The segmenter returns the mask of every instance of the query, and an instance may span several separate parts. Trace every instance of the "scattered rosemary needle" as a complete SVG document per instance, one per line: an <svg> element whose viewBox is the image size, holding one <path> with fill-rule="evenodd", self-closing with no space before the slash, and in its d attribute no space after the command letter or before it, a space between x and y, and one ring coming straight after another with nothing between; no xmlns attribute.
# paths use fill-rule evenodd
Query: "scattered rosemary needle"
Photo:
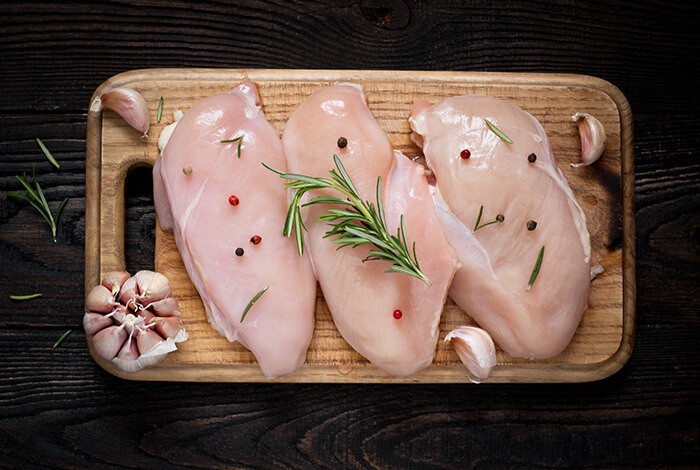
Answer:
<svg viewBox="0 0 700 470"><path fill-rule="evenodd" d="M73 331L73 329L68 329L70 330L65 331L56 341L53 346L52 349L54 349L60 345Z"/></svg>
<svg viewBox="0 0 700 470"><path fill-rule="evenodd" d="M43 294L39 293L33 293L35 294L23 295L11 295L8 297L12 300L19 301L31 300L37 298L42 297Z"/></svg>
<svg viewBox="0 0 700 470"><path fill-rule="evenodd" d="M289 237L294 230L299 254L303 255L303 232L306 228L303 223L300 213L300 208L307 205L324 204L346 206L346 209L332 208L319 218L330 226L324 238L335 237L332 242L339 243L339 249L349 246L353 248L366 244L374 245L365 261L382 260L392 263L386 272L402 273L419 279L430 286L431 282L421 270L417 257L415 242L410 250L406 239L403 214L400 219L400 224L394 236L387 229L381 194L381 177L377 177L376 194L376 205L362 199L345 169L339 157L334 155L335 169L330 170L331 179L313 177L304 175L284 173L262 164L267 168L287 180L285 186L294 191L285 222L283 235ZM325 188L334 189L341 193L343 197L331 196L316 196L301 206L302 197L309 191Z"/></svg>
<svg viewBox="0 0 700 470"><path fill-rule="evenodd" d="M158 104L156 117L157 123L160 123L162 117L163 111L163 104L164 100L162 96L161 96L159 100L159 104Z"/></svg>
<svg viewBox="0 0 700 470"><path fill-rule="evenodd" d="M498 220L498 217L492 221L488 222L485 223L480 225L480 223L483 213L484 206L482 205L481 204L480 208L473 232L475 232L480 229L487 226L501 222L501 220Z"/></svg>
<svg viewBox="0 0 700 470"><path fill-rule="evenodd" d="M36 141L43 153L50 163L57 169L61 168L59 164L56 160L52 154L44 144L39 138L36 138Z"/></svg>
<svg viewBox="0 0 700 470"><path fill-rule="evenodd" d="M221 139L220 143L231 143L238 142L237 149L237 154L238 158L241 158L241 148L243 136L242 135L232 139L222 140Z"/></svg>
<svg viewBox="0 0 700 470"><path fill-rule="evenodd" d="M531 288L538 276L541 266L545 249L545 246L543 245L540 250L535 264L531 274L529 280L526 291L530 291Z"/></svg>
<svg viewBox="0 0 700 470"><path fill-rule="evenodd" d="M509 144L513 144L513 141L501 131L492 123L487 119L483 119L491 131L493 132L500 138L504 141Z"/></svg>
<svg viewBox="0 0 700 470"><path fill-rule="evenodd" d="M54 216L40 186L36 179L35 173L33 168L31 179L24 172L22 176L15 176L28 193L24 194L13 192L7 192L8 196L27 202L35 208L44 218L48 222L51 229L54 243L57 239L57 225L62 211L69 198L66 198L61 202Z"/></svg>
<svg viewBox="0 0 700 470"><path fill-rule="evenodd" d="M252 307L269 288L269 286L266 286L266 287L259 291L250 301L245 308L240 320L240 323L242 323L250 310Z"/></svg>

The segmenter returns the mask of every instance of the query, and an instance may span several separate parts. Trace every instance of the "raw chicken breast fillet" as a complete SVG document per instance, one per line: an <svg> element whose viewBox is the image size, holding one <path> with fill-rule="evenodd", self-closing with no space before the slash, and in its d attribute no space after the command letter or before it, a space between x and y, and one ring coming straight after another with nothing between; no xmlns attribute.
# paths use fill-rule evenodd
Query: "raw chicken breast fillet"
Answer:
<svg viewBox="0 0 700 470"><path fill-rule="evenodd" d="M535 118L512 104L488 96L464 96L449 98L433 106L425 102L416 102L410 120L415 142L422 147L429 167L434 171L438 183L434 194L441 223L462 264L450 289L450 296L510 355L528 358L547 358L560 353L570 341L587 306L590 281L590 243L584 214L556 163L544 130ZM542 247L545 249L538 277L528 291L529 281ZM479 225L495 220L500 213L504 221L474 230L482 204L483 214ZM510 145L489 128L486 119L514 142ZM471 153L464 159L460 153L466 149ZM533 163L528 158L532 153L537 158Z"/></svg>
<svg viewBox="0 0 700 470"><path fill-rule="evenodd" d="M210 325L230 341L238 341L253 352L264 375L274 377L290 373L304 362L313 331L316 293L316 283L309 257L299 257L294 241L281 236L287 208L287 194L278 177L264 168L260 162L284 170L286 163L279 137L266 120L258 104L258 95L254 84L246 82L230 92L211 96L196 103L177 124L154 168L154 195L159 222L163 228L173 230L177 245L190 278L202 298ZM252 306L242 319L248 303L263 289L267 289ZM238 142L220 143L242 136L239 156ZM252 240L255 236L262 238L256 245Z"/></svg>
<svg viewBox="0 0 700 470"><path fill-rule="evenodd" d="M305 247L311 255L317 277L336 326L343 337L354 349L382 370L397 376L410 375L428 366L433 361L439 332L439 323L448 287L456 269L456 258L439 226L423 168L393 150L387 137L377 124L367 106L362 88L351 84L343 84L322 89L311 96L296 110L287 123L283 136L290 172L328 178L328 171L334 168L333 155L338 155L363 199L375 202L377 177L382 177L382 194L388 230L395 234L403 213L409 246L415 241L418 260L423 271L432 282L431 286L406 274L384 273L391 266L385 261L365 261L370 249L369 245L338 249L339 245L324 236L330 227L318 218L328 210L328 205L315 205L302 209L302 216L307 229ZM337 140L341 137L347 138L347 146L339 149ZM400 320L393 317L396 310L401 311ZM324 194L319 190L311 196Z"/></svg>

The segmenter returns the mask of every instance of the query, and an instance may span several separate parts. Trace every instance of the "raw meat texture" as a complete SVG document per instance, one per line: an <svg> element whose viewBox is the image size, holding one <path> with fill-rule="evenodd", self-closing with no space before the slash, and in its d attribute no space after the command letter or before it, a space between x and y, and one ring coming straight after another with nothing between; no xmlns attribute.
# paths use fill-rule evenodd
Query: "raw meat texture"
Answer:
<svg viewBox="0 0 700 470"><path fill-rule="evenodd" d="M362 89L357 85L343 84L323 89L308 98L289 119L283 135L283 143L291 172L323 177L334 167L333 154L338 155L364 200L375 201L377 177L382 177L382 193L388 228L394 234L403 213L409 245L416 241L417 258L423 271L433 283L430 287L418 279L402 274L384 272L390 265L383 261L364 261L370 249L368 245L337 250L339 245L323 237L330 227L317 219L328 210L328 206L310 206L301 211L307 229L305 247L312 257L317 277L339 332L352 347L379 368L393 375L406 376L425 368L432 362L439 333L439 323L448 287L456 269L456 258L440 229L423 169L392 149L387 137L377 124L367 106ZM338 148L337 141L342 136L348 140L346 148ZM403 316L398 320L393 317L394 310L400 310Z"/></svg>
<svg viewBox="0 0 700 470"><path fill-rule="evenodd" d="M570 341L588 304L590 243L585 216L555 161L545 132L536 119L512 104L488 96L463 96L450 98L433 106L421 101L415 104L410 120L414 141L423 148L428 165L435 173L437 184L434 194L441 223L462 264L451 287L450 296L510 355L529 358L547 358L560 353ZM539 275L529 291L527 285L542 246L545 250ZM483 208L482 224L503 215L505 221L473 231L482 204ZM497 136L485 123L486 118L514 142L510 145ZM465 160L459 155L464 148L470 151L471 157ZM537 227L531 231L526 227L529 220L536 221ZM531 152L536 155L535 163L527 160Z"/></svg>
<svg viewBox="0 0 700 470"><path fill-rule="evenodd" d="M195 104L178 123L154 168L154 190L157 213L161 227L173 229L177 245L190 278L201 296L211 326L230 341L239 341L253 352L264 374L271 378L292 372L304 362L313 331L316 293L316 284L309 257L299 257L294 241L282 236L287 206L287 194L278 177L264 168L261 163L285 170L286 162L279 137L266 120L258 104L258 96L254 84L246 82L229 92L208 97ZM244 310L253 297L267 286L266 290L241 321ZM240 158L237 153L237 143L220 143L243 135ZM229 195L236 195L241 203L235 206L229 203ZM255 246L250 240L256 234L263 240ZM236 254L237 247L244 250L242 257ZM191 173L182 172L185 167L191 167Z"/></svg>

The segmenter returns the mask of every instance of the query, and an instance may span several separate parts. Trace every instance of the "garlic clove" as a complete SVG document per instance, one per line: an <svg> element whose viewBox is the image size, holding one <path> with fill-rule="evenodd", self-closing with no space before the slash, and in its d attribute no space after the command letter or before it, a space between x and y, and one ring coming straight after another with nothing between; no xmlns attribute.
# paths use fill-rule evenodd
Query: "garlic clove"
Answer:
<svg viewBox="0 0 700 470"><path fill-rule="evenodd" d="M465 326L461 326L446 335L445 340L450 342L462 362L475 378L470 378L473 382L479 383L489 377L491 371L496 364L496 354L495 345L492 339L488 333L482 329L474 327Z"/></svg>
<svg viewBox="0 0 700 470"><path fill-rule="evenodd" d="M173 297L167 297L163 299L150 304L150 308L159 316L163 316L167 317L172 316L180 316L180 312L178 309L178 304L177 300Z"/></svg>
<svg viewBox="0 0 700 470"><path fill-rule="evenodd" d="M577 164L571 164L572 167L588 166L594 162L601 156L605 149L607 138L603 125L600 121L590 114L577 112L571 118L573 122L578 122L578 127L581 144L581 162Z"/></svg>
<svg viewBox="0 0 700 470"><path fill-rule="evenodd" d="M141 303L146 304L163 299L171 294L171 292L168 279L162 274L146 270L138 272L134 275L140 294Z"/></svg>
<svg viewBox="0 0 700 470"><path fill-rule="evenodd" d="M99 331L105 328L114 324L114 320L110 317L108 317L100 313L86 312L83 317L83 325L85 330L88 335L93 336Z"/></svg>
<svg viewBox="0 0 700 470"><path fill-rule="evenodd" d="M104 108L114 111L122 117L126 123L141 133L146 137L150 126L150 113L145 99L135 90L125 87L117 87L107 91L93 101L90 107L90 111L98 112Z"/></svg>
<svg viewBox="0 0 700 470"><path fill-rule="evenodd" d="M138 348L139 352L143 354L151 349L164 340L163 338L151 329L143 329L138 331L135 335Z"/></svg>
<svg viewBox="0 0 700 470"><path fill-rule="evenodd" d="M87 311L99 313L110 313L117 304L114 300L111 290L101 284L93 288L88 294L85 301L85 307Z"/></svg>
<svg viewBox="0 0 700 470"><path fill-rule="evenodd" d="M158 333L165 338L173 339L176 342L181 342L187 339L187 334L184 329L180 318L176 317L166 317L157 319L155 328Z"/></svg>
<svg viewBox="0 0 700 470"><path fill-rule="evenodd" d="M143 366L153 365L164 359L167 354L176 350L177 350L175 343L172 339L167 339L156 344L148 351L141 353L139 360L145 365Z"/></svg>
<svg viewBox="0 0 700 470"><path fill-rule="evenodd" d="M596 264L590 268L590 279L591 281L601 274L605 271L603 267L599 264Z"/></svg>
<svg viewBox="0 0 700 470"><path fill-rule="evenodd" d="M119 301L127 307L132 310L136 310L136 300L139 293L137 283L135 277L130 277L122 284L119 296Z"/></svg>
<svg viewBox="0 0 700 470"><path fill-rule="evenodd" d="M119 291L122 285L130 276L128 272L120 271L113 271L106 274L102 280L101 284L111 291L114 298L116 298Z"/></svg>
<svg viewBox="0 0 700 470"><path fill-rule="evenodd" d="M162 152L170 139L180 119L183 117L184 113L180 110L174 111L174 122L165 126L161 132L158 139L157 145L162 154Z"/></svg>
<svg viewBox="0 0 700 470"><path fill-rule="evenodd" d="M112 318L120 325L124 323L126 318L126 315L130 313L130 312L124 305L118 304L111 313Z"/></svg>
<svg viewBox="0 0 700 470"><path fill-rule="evenodd" d="M128 335L126 331L122 328L115 325L106 328L96 333L92 338L94 351L100 357L110 361L118 354Z"/></svg>
<svg viewBox="0 0 700 470"><path fill-rule="evenodd" d="M136 372L144 368L143 362L139 360L139 353L135 341L127 341L117 355L112 361L118 368L127 372Z"/></svg>

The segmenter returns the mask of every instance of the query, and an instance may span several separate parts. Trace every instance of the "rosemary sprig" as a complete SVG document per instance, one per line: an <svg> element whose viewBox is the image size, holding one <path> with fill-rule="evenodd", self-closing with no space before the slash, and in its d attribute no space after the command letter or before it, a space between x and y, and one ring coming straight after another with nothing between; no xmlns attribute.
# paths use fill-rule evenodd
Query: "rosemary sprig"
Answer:
<svg viewBox="0 0 700 470"><path fill-rule="evenodd" d="M483 213L484 206L482 205L481 204L478 216L473 231L473 233L482 228L493 224L499 223L502 221L498 217L492 221L490 221L480 225L480 223Z"/></svg>
<svg viewBox="0 0 700 470"><path fill-rule="evenodd" d="M544 244L540 250L535 264L529 279L526 291L530 291L531 288L538 276L541 266L543 259L545 248Z"/></svg>
<svg viewBox="0 0 700 470"><path fill-rule="evenodd" d="M157 123L160 123L162 118L164 100L162 96L161 96L158 104L156 117Z"/></svg>
<svg viewBox="0 0 700 470"><path fill-rule="evenodd" d="M31 300L37 298L42 297L43 294L39 293L33 293L35 294L23 295L11 295L8 297L12 300L18 301L22 301Z"/></svg>
<svg viewBox="0 0 700 470"><path fill-rule="evenodd" d="M54 243L56 241L57 225L62 211L69 198L65 198L60 204L55 215L52 215L50 207L39 184L36 180L34 169L33 168L31 179L24 172L22 176L15 176L25 189L27 193L23 194L15 192L8 192L8 196L27 202L35 208L44 218L48 222L51 229Z"/></svg>
<svg viewBox="0 0 700 470"><path fill-rule="evenodd" d="M252 307L269 288L269 286L266 286L266 287L259 291L250 301L245 308L240 320L240 323L242 323L250 310Z"/></svg>
<svg viewBox="0 0 700 470"><path fill-rule="evenodd" d="M287 180L286 187L295 191L285 221L283 234L289 238L294 231L299 255L303 254L303 232L306 228L303 223L300 213L300 207L318 204L329 204L343 206L346 208L331 208L319 218L331 227L326 233L325 238L335 237L332 241L340 245L338 249L349 246L353 248L366 244L374 245L365 261L382 260L392 263L386 272L402 273L419 279L430 286L431 282L421 270L417 257L415 242L410 250L405 233L404 219L402 214L395 236L387 229L381 194L381 178L377 177L376 194L376 205L362 199L338 156L334 155L335 169L330 170L331 179L313 177L304 175L284 173L262 164L267 168ZM309 191L326 188L335 189L345 197L329 196L316 196L301 206L302 197Z"/></svg>
<svg viewBox="0 0 700 470"><path fill-rule="evenodd" d="M232 139L222 140L221 139L220 143L231 143L238 142L237 149L237 154L238 158L241 158L241 148L243 136L242 135Z"/></svg>
<svg viewBox="0 0 700 470"><path fill-rule="evenodd" d="M483 119L491 131L493 132L500 138L504 141L509 144L513 144L513 141L501 131L492 123L487 119Z"/></svg>
<svg viewBox="0 0 700 470"><path fill-rule="evenodd" d="M36 141L43 153L50 163L57 169L61 168L59 164L56 160L52 154L44 144L39 138L36 138Z"/></svg>
<svg viewBox="0 0 700 470"><path fill-rule="evenodd" d="M54 349L60 345L73 331L73 329L68 329L70 330L65 331L57 340L54 344L52 348L53 349Z"/></svg>

